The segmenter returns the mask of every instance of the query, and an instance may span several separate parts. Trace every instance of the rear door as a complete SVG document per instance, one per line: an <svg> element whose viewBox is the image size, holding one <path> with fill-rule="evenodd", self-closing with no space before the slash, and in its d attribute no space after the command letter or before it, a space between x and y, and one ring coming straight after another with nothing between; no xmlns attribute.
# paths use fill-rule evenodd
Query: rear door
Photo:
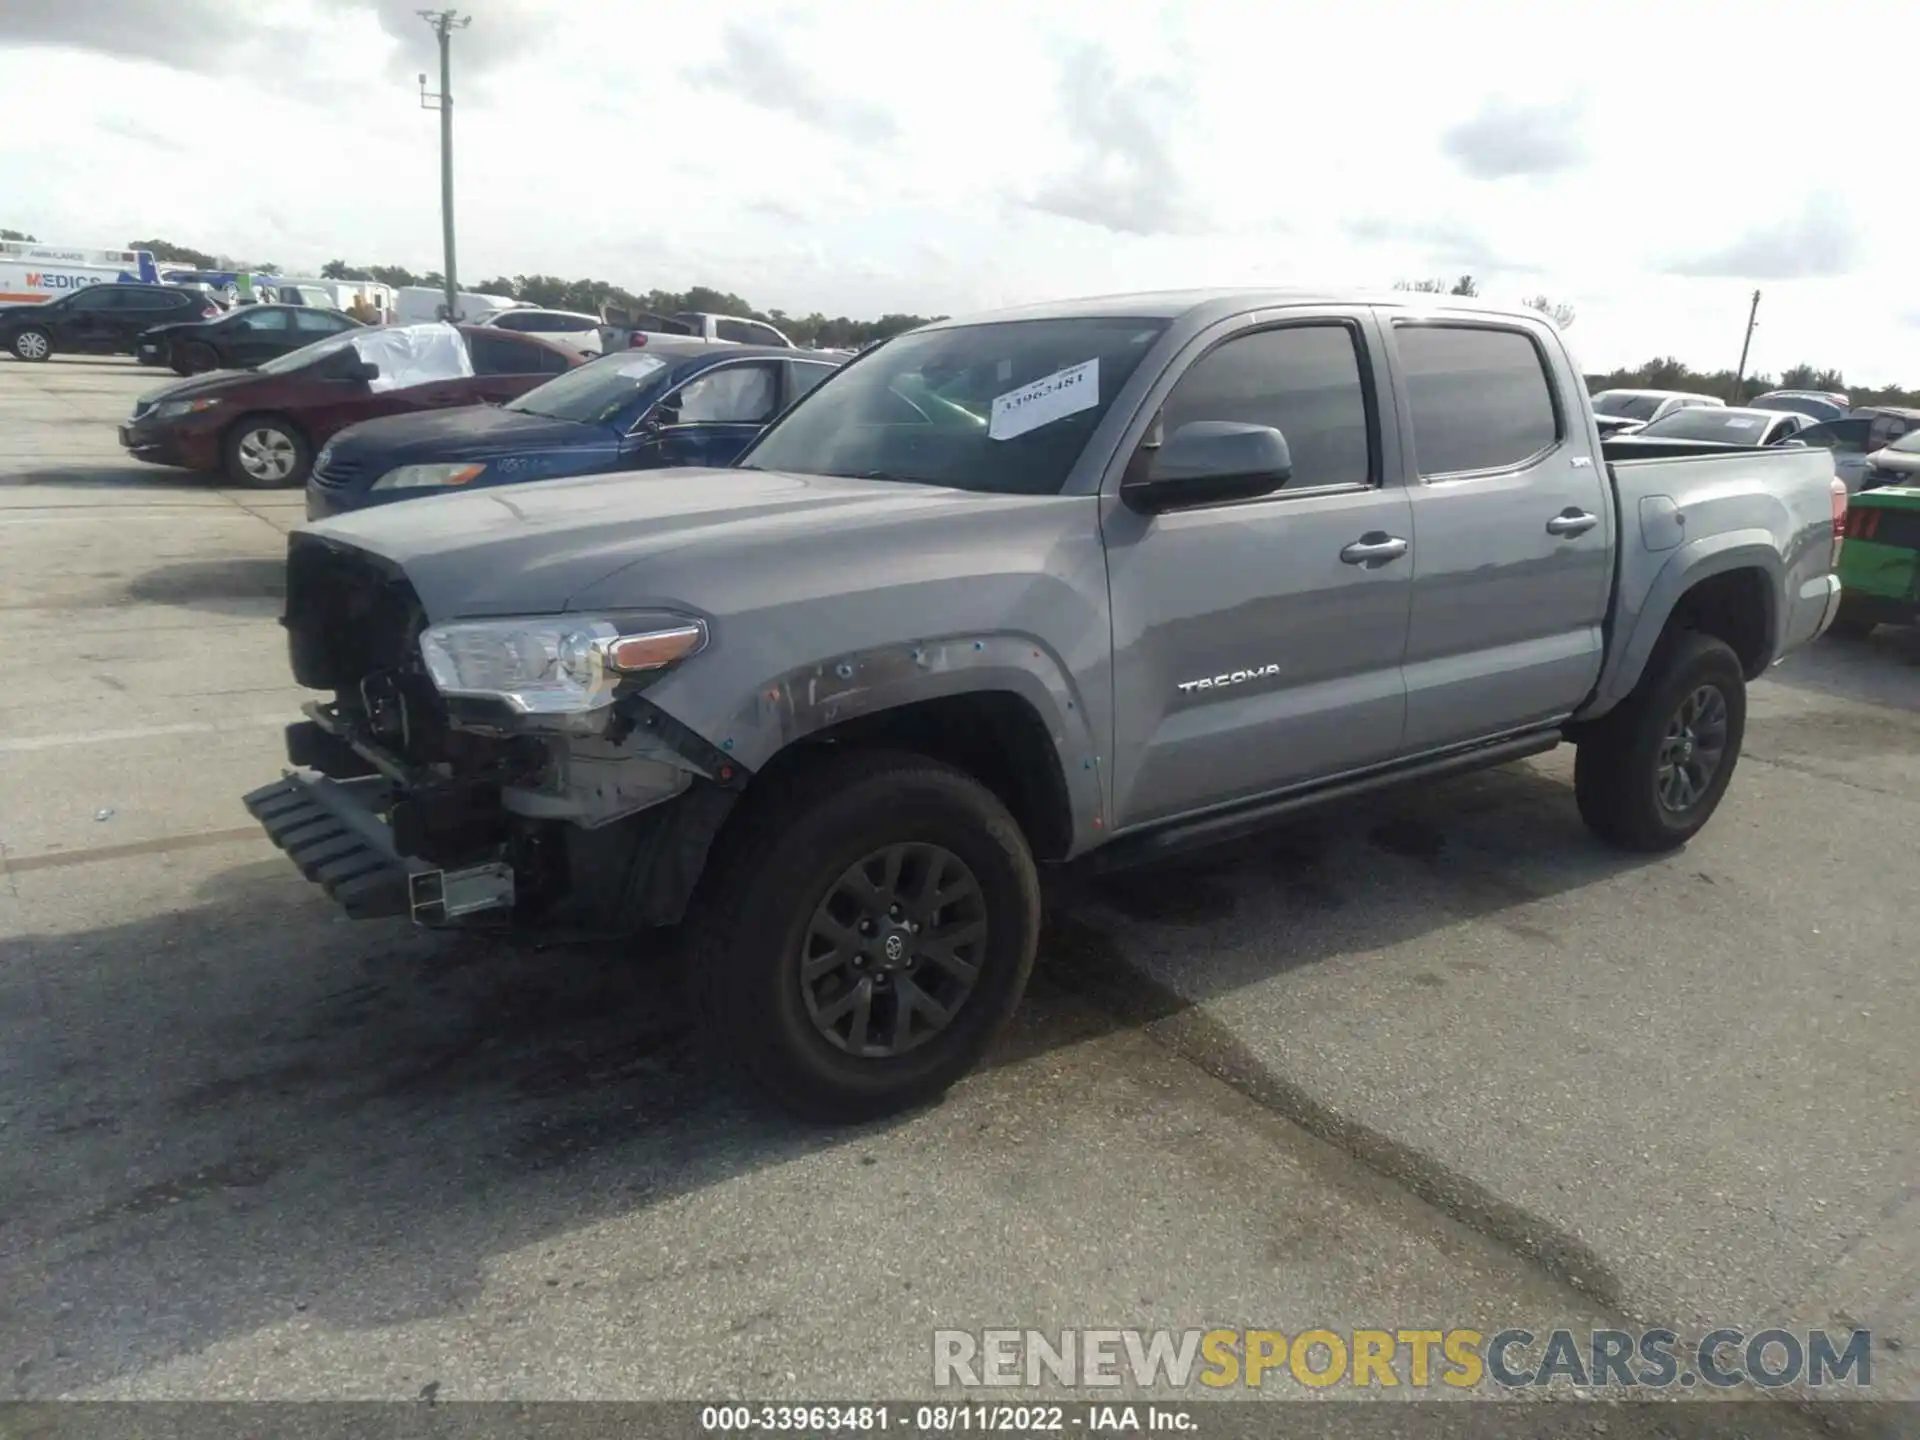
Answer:
<svg viewBox="0 0 1920 1440"><path fill-rule="evenodd" d="M108 341L108 353L133 353L137 335L158 324L191 322L202 318L202 311L211 307L211 301L200 302L197 297L178 290L130 286L120 290L120 303L108 312L111 319Z"/></svg>
<svg viewBox="0 0 1920 1440"><path fill-rule="evenodd" d="M1295 319L1285 311L1240 317L1197 341L1174 363L1179 373L1158 408L1162 437L1194 421L1227 421L1273 426L1286 437L1293 461L1290 482L1270 495L1143 516L1119 502L1111 475L1102 502L1114 656L1113 829L1124 829L1388 761L1401 751L1406 703L1401 670L1409 613L1413 526L1397 448L1382 415L1388 388L1378 332L1368 311L1356 307Z"/></svg>
<svg viewBox="0 0 1920 1440"><path fill-rule="evenodd" d="M1414 468L1412 609L1406 657L1408 752L1417 753L1563 717L1579 705L1598 678L1612 575L1612 516L1604 469L1591 448L1577 377L1551 361L1552 331L1518 319L1391 318L1403 432L1410 436Z"/></svg>
<svg viewBox="0 0 1920 1440"><path fill-rule="evenodd" d="M749 360L713 366L662 398L648 418L657 428L652 439L637 452L639 466L730 466L782 405L781 388L785 363L771 360Z"/></svg>

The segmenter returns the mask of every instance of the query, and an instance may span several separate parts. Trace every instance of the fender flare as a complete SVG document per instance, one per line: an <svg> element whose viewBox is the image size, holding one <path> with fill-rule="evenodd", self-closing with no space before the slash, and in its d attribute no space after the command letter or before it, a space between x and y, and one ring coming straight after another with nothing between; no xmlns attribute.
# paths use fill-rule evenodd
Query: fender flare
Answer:
<svg viewBox="0 0 1920 1440"><path fill-rule="evenodd" d="M1611 651L1593 695L1575 717L1578 721L1597 718L1622 702L1637 686L1672 616L1686 594L1707 579L1738 570L1757 569L1765 576L1764 597L1765 654L1770 661L1779 644L1779 607L1784 568L1775 537L1766 529L1748 528L1705 537L1678 547L1659 571L1638 605L1615 616Z"/></svg>

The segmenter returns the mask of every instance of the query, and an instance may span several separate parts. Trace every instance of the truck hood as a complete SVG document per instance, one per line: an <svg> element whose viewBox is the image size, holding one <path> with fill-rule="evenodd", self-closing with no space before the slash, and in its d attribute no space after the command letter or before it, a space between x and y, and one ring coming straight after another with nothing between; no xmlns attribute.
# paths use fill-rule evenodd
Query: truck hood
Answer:
<svg viewBox="0 0 1920 1440"><path fill-rule="evenodd" d="M335 438L328 447L339 460L377 458L390 465L448 461L483 460L511 454L579 449L611 450L617 447L617 436L607 427L536 415L489 405L475 405L379 418L355 425Z"/></svg>
<svg viewBox="0 0 1920 1440"><path fill-rule="evenodd" d="M648 472L621 472L430 497L335 517L303 528L308 533L382 557L403 570L431 619L701 603L687 592L726 584L729 567L795 564L801 552L829 546L840 570L866 555L877 568L911 564L929 553L929 525L948 512L978 516L1032 502L1038 497L979 494L917 484L751 470L683 468ZM885 533L912 523L896 540Z"/></svg>

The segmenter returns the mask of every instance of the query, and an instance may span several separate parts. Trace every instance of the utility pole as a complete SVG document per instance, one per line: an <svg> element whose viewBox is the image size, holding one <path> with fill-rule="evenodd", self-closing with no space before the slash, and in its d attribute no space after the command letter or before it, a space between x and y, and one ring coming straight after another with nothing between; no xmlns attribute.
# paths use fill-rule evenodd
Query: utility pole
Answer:
<svg viewBox="0 0 1920 1440"><path fill-rule="evenodd" d="M1743 398L1743 385L1753 332L1757 323L1757 310L1761 297L1761 293L1757 288L1751 298L1750 313L1731 402L1735 406L1741 405Z"/></svg>
<svg viewBox="0 0 1920 1440"><path fill-rule="evenodd" d="M419 77L422 109L438 109L441 117L441 178L444 258L443 265L446 317L450 321L458 318L453 188L452 135L453 105L450 82L450 39L452 30L468 26L472 19L449 10L422 10L417 12L434 30L438 41L440 68L440 87L438 95L430 95L426 88L427 78L423 72Z"/></svg>

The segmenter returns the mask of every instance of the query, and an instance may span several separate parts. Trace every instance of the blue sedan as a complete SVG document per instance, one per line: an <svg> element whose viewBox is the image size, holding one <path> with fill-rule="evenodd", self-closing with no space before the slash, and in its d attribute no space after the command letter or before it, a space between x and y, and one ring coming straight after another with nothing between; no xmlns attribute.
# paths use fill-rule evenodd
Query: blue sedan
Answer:
<svg viewBox="0 0 1920 1440"><path fill-rule="evenodd" d="M801 351L688 340L655 340L644 348L612 354L541 385L502 406L471 406L378 419L343 430L319 452L308 482L306 512L310 520L400 500L463 489L606 472L685 466L729 466L778 412L826 378L843 361Z"/></svg>

